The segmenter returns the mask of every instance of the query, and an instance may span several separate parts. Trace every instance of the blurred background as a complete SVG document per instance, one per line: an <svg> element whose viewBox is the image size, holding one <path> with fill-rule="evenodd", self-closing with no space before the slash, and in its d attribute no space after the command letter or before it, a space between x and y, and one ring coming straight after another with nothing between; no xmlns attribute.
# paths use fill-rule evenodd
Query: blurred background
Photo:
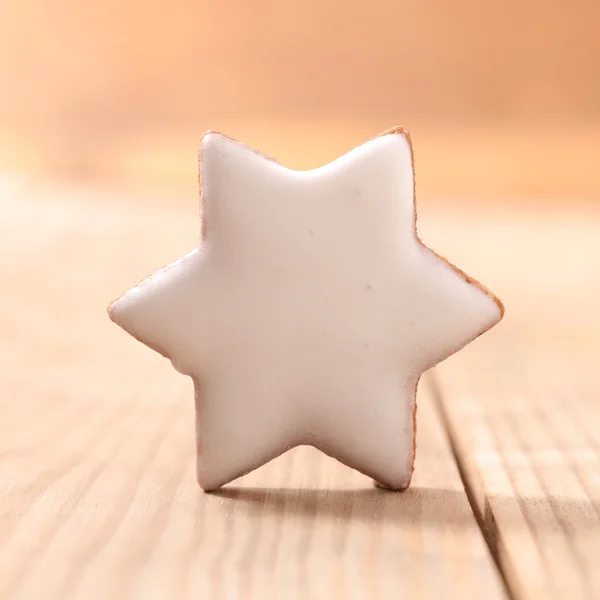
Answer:
<svg viewBox="0 0 600 600"><path fill-rule="evenodd" d="M294 168L313 168L394 124L410 128L417 157L418 191L426 198L473 202L589 202L600 197L600 2L596 0L506 0L501 3L476 0L373 0L233 1L180 0L0 0L0 173L24 173L43 180L112 186L184 196L196 193L196 151L202 131L214 128L254 146Z"/></svg>

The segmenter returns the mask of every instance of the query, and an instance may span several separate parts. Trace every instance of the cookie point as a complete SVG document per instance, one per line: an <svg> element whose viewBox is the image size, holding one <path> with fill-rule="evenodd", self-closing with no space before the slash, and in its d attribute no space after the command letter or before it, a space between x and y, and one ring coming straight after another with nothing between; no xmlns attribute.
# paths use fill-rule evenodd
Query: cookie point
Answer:
<svg viewBox="0 0 600 600"><path fill-rule="evenodd" d="M410 484L408 481L408 483L404 480L388 484L389 483L384 483L373 479L373 485L377 488L387 491L394 492L403 492L407 490Z"/></svg>
<svg viewBox="0 0 600 600"><path fill-rule="evenodd" d="M487 295L489 301L490 311L490 318L492 327L499 323L503 318L505 313L505 309L504 305L500 299L485 287L482 291Z"/></svg>
<svg viewBox="0 0 600 600"><path fill-rule="evenodd" d="M202 136L200 144L201 149L204 150L209 147L224 140L227 140L228 138L222 134L216 131L208 130Z"/></svg>
<svg viewBox="0 0 600 600"><path fill-rule="evenodd" d="M223 486L216 482L215 479L208 476L204 473L202 469L197 469L197 481L199 486L205 493L215 492Z"/></svg>
<svg viewBox="0 0 600 600"><path fill-rule="evenodd" d="M394 126L390 128L377 135L375 139L383 137L396 135L403 138L406 143L410 146L411 144L411 139L410 134L408 129L402 126Z"/></svg>
<svg viewBox="0 0 600 600"><path fill-rule="evenodd" d="M373 479L373 484L379 488L391 491L401 492L406 490L410 486L412 475L412 469L407 470L396 470L396 472L388 473L385 479L381 477L377 479Z"/></svg>
<svg viewBox="0 0 600 600"><path fill-rule="evenodd" d="M503 302L496 296L492 294L492 299L494 300L498 310L499 311L499 315L497 320L496 323L500 322L504 317L505 313L505 306Z"/></svg>
<svg viewBox="0 0 600 600"><path fill-rule="evenodd" d="M409 137L409 133L408 129L402 126L393 126L387 130L382 133L382 135L386 135L399 134L404 136L405 137Z"/></svg>
<svg viewBox="0 0 600 600"><path fill-rule="evenodd" d="M111 320L120 327L131 333L130 328L131 309L133 306L132 290L131 290L111 303L108 308L108 315Z"/></svg>
<svg viewBox="0 0 600 600"><path fill-rule="evenodd" d="M122 298L118 298L110 303L107 309L107 313L110 319L117 324L119 324L122 311Z"/></svg>

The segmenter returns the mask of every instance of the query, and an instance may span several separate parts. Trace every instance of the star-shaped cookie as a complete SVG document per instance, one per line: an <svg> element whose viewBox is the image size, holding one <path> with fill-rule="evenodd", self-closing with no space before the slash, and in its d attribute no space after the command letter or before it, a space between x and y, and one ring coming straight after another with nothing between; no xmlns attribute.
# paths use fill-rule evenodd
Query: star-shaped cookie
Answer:
<svg viewBox="0 0 600 600"><path fill-rule="evenodd" d="M258 467L296 445L310 444L392 489L405 489L410 483L415 453L415 396L420 375L496 324L504 314L500 301L487 290L424 246L416 235L412 151L407 131L395 127L320 169L292 171L239 142L212 131L203 136L200 153L202 232L200 244L190 253L141 282L109 307L110 318L140 341L169 358L177 370L194 378L196 393L199 485L211 491Z"/></svg>

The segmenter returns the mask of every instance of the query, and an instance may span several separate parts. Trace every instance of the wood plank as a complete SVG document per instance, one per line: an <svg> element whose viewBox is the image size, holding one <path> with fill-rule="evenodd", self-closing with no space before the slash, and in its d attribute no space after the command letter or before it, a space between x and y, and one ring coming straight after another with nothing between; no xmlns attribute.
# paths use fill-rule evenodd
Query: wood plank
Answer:
<svg viewBox="0 0 600 600"><path fill-rule="evenodd" d="M461 247L445 240L448 253L469 269L490 274L486 282L507 302L506 321L488 335L437 368L438 396L474 505L512 592L517 599L550 598L600 598L600 572L596 567L600 546L600 384L596 374L600 346L597 304L600 269L600 222L589 217L579 219L571 214L547 218L479 222L477 228L458 226ZM512 262L498 256L508 254L516 258ZM466 251L477 247L477 253Z"/></svg>
<svg viewBox="0 0 600 600"><path fill-rule="evenodd" d="M5 200L0 205L0 270L3 276L0 353L3 364L0 378L0 470L0 595L1 599L137 598L375 598L506 598L504 588L469 505L451 452L425 382L419 394L418 460L412 489L402 495L375 489L367 479L308 447L294 450L217 494L202 494L194 480L193 386L164 360L120 332L105 316L105 305L136 279L187 250L196 241L198 224L192 207L189 217L164 209L147 209L53 198Z"/></svg>

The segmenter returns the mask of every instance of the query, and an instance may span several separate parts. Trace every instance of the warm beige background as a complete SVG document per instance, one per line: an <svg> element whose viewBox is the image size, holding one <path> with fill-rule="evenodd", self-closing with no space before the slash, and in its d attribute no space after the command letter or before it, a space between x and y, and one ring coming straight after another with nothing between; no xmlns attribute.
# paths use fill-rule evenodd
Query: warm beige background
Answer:
<svg viewBox="0 0 600 600"><path fill-rule="evenodd" d="M508 0L502 2L423 0L278 1L118 0L1 0L0 13L0 169L25 169L51 176L189 191L195 187L195 149L203 129L212 128L246 140L294 167L313 167L395 123L410 127L416 145L420 193L438 196L492 198L496 196L593 199L600 191L600 34L600 3L596 0Z"/></svg>

